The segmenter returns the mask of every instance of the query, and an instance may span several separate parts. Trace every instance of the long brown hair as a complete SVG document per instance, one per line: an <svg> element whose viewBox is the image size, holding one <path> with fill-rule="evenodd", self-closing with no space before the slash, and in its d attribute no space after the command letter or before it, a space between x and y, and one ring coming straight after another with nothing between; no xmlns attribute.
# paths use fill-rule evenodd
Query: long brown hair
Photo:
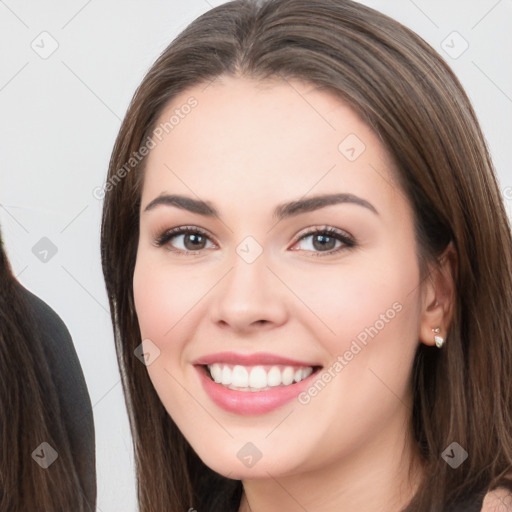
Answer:
<svg viewBox="0 0 512 512"><path fill-rule="evenodd" d="M435 263L451 240L458 255L454 316L442 351L419 344L413 367L414 405L411 418L418 447L425 464L425 478L406 511L439 512L459 503L472 492L489 490L503 483L512 466L512 245L510 228L484 138L469 100L451 69L425 41L398 22L368 7L346 0L237 0L212 9L189 25L159 57L137 90L120 129L111 158L102 221L102 264L110 303L119 364L133 434L140 512L179 511L194 507L201 511L237 510L242 484L215 474L201 462L164 409L144 368L132 353L141 341L134 305L132 282L138 242L141 188L145 158L119 179L119 171L152 132L163 109L180 91L223 75L243 76L259 79L300 79L329 91L351 106L380 137L398 166L401 185L413 208L421 269L426 262ZM468 459L454 471L440 455L455 440L470 453ZM212 503L212 493L224 502Z"/></svg>
<svg viewBox="0 0 512 512"><path fill-rule="evenodd" d="M32 304L28 299L29 294L14 277L0 238L0 510L12 512L70 512L92 512L95 506L84 493L78 470L80 453L72 453L72 447L64 422L58 395L64 390L58 390L54 384L41 339L45 334L40 332ZM47 468L40 467L31 456L44 441L58 453L57 459ZM84 413L84 421L89 421L89 416Z"/></svg>

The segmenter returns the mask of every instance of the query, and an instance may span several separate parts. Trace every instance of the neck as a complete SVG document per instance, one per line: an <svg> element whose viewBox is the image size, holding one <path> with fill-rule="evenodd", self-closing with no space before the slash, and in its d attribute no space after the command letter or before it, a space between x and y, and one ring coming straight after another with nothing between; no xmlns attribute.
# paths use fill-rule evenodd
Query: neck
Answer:
<svg viewBox="0 0 512 512"><path fill-rule="evenodd" d="M395 512L405 507L414 495L423 475L422 466L410 432L404 438L402 430L401 440L389 438L381 433L371 441L352 453L319 469L303 473L257 480L243 480L244 491L238 512L305 512L361 512Z"/></svg>

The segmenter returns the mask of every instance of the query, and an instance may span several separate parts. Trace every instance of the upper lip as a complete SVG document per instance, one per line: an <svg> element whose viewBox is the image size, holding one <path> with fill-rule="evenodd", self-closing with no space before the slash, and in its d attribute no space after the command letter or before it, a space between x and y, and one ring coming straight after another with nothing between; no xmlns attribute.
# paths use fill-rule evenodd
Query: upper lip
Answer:
<svg viewBox="0 0 512 512"><path fill-rule="evenodd" d="M271 353L261 352L250 354L240 354L233 352L219 352L200 357L193 362L194 365L208 365L216 363L221 363L246 366L267 365L277 365L294 366L309 367L322 366L316 363L301 361L279 356Z"/></svg>

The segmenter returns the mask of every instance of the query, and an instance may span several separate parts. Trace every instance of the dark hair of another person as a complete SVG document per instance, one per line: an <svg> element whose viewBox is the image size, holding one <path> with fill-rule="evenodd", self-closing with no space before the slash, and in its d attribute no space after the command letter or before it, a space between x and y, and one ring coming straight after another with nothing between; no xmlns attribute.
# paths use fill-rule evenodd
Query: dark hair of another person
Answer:
<svg viewBox="0 0 512 512"><path fill-rule="evenodd" d="M72 453L78 440L71 438L63 418L67 415L61 408L62 401L60 395L72 390L57 388L52 373L55 369L48 364L49 358L45 350L47 333L41 331L41 327L48 326L51 330L62 329L60 321L49 307L21 286L13 274L0 237L0 510L8 512L92 512L95 508L95 473L87 474L87 482L80 480L80 469L87 468L93 472L94 454L87 454L84 461L81 453ZM32 456L34 452L41 457L50 455L37 449L45 441L58 453L57 459L46 468L41 467ZM83 422L92 425L92 411L87 409L83 411ZM61 347L69 355L69 348ZM82 402L74 405L79 407Z"/></svg>
<svg viewBox="0 0 512 512"><path fill-rule="evenodd" d="M182 511L194 506L199 511L236 510L242 483L219 476L201 462L166 411L152 385L145 368L133 354L141 339L134 304L132 281L138 243L141 194L146 158L120 179L118 173L155 129L157 120L171 100L192 86L208 83L223 74L260 80L302 80L333 94L351 107L378 135L398 167L400 184L413 209L420 270L425 278L428 264L436 264L451 240L457 253L455 313L442 351L419 343L412 370L414 404L411 417L415 438L425 465L425 478L405 512L439 512L464 499L468 494L510 484L506 477L512 469L512 248L510 228L484 137L468 97L451 69L423 39L396 21L368 7L346 0L287 0L253 1L239 0L216 7L192 22L164 51L138 87L119 132L110 161L102 224L102 263L109 298L122 381L133 434L140 512ZM454 471L440 455L455 440L469 453L469 458Z"/></svg>

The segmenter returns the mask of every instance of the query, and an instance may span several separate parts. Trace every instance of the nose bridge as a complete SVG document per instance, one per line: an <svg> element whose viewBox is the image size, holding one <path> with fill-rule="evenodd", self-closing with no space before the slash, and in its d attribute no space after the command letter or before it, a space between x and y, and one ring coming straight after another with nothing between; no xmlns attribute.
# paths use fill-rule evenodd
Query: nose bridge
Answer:
<svg viewBox="0 0 512 512"><path fill-rule="evenodd" d="M246 237L236 248L236 254L233 255L231 269L222 281L215 295L213 310L213 320L218 323L227 324L239 330L265 324L280 324L285 320L286 314L285 298L277 280L267 266L269 262L263 247L252 237Z"/></svg>

